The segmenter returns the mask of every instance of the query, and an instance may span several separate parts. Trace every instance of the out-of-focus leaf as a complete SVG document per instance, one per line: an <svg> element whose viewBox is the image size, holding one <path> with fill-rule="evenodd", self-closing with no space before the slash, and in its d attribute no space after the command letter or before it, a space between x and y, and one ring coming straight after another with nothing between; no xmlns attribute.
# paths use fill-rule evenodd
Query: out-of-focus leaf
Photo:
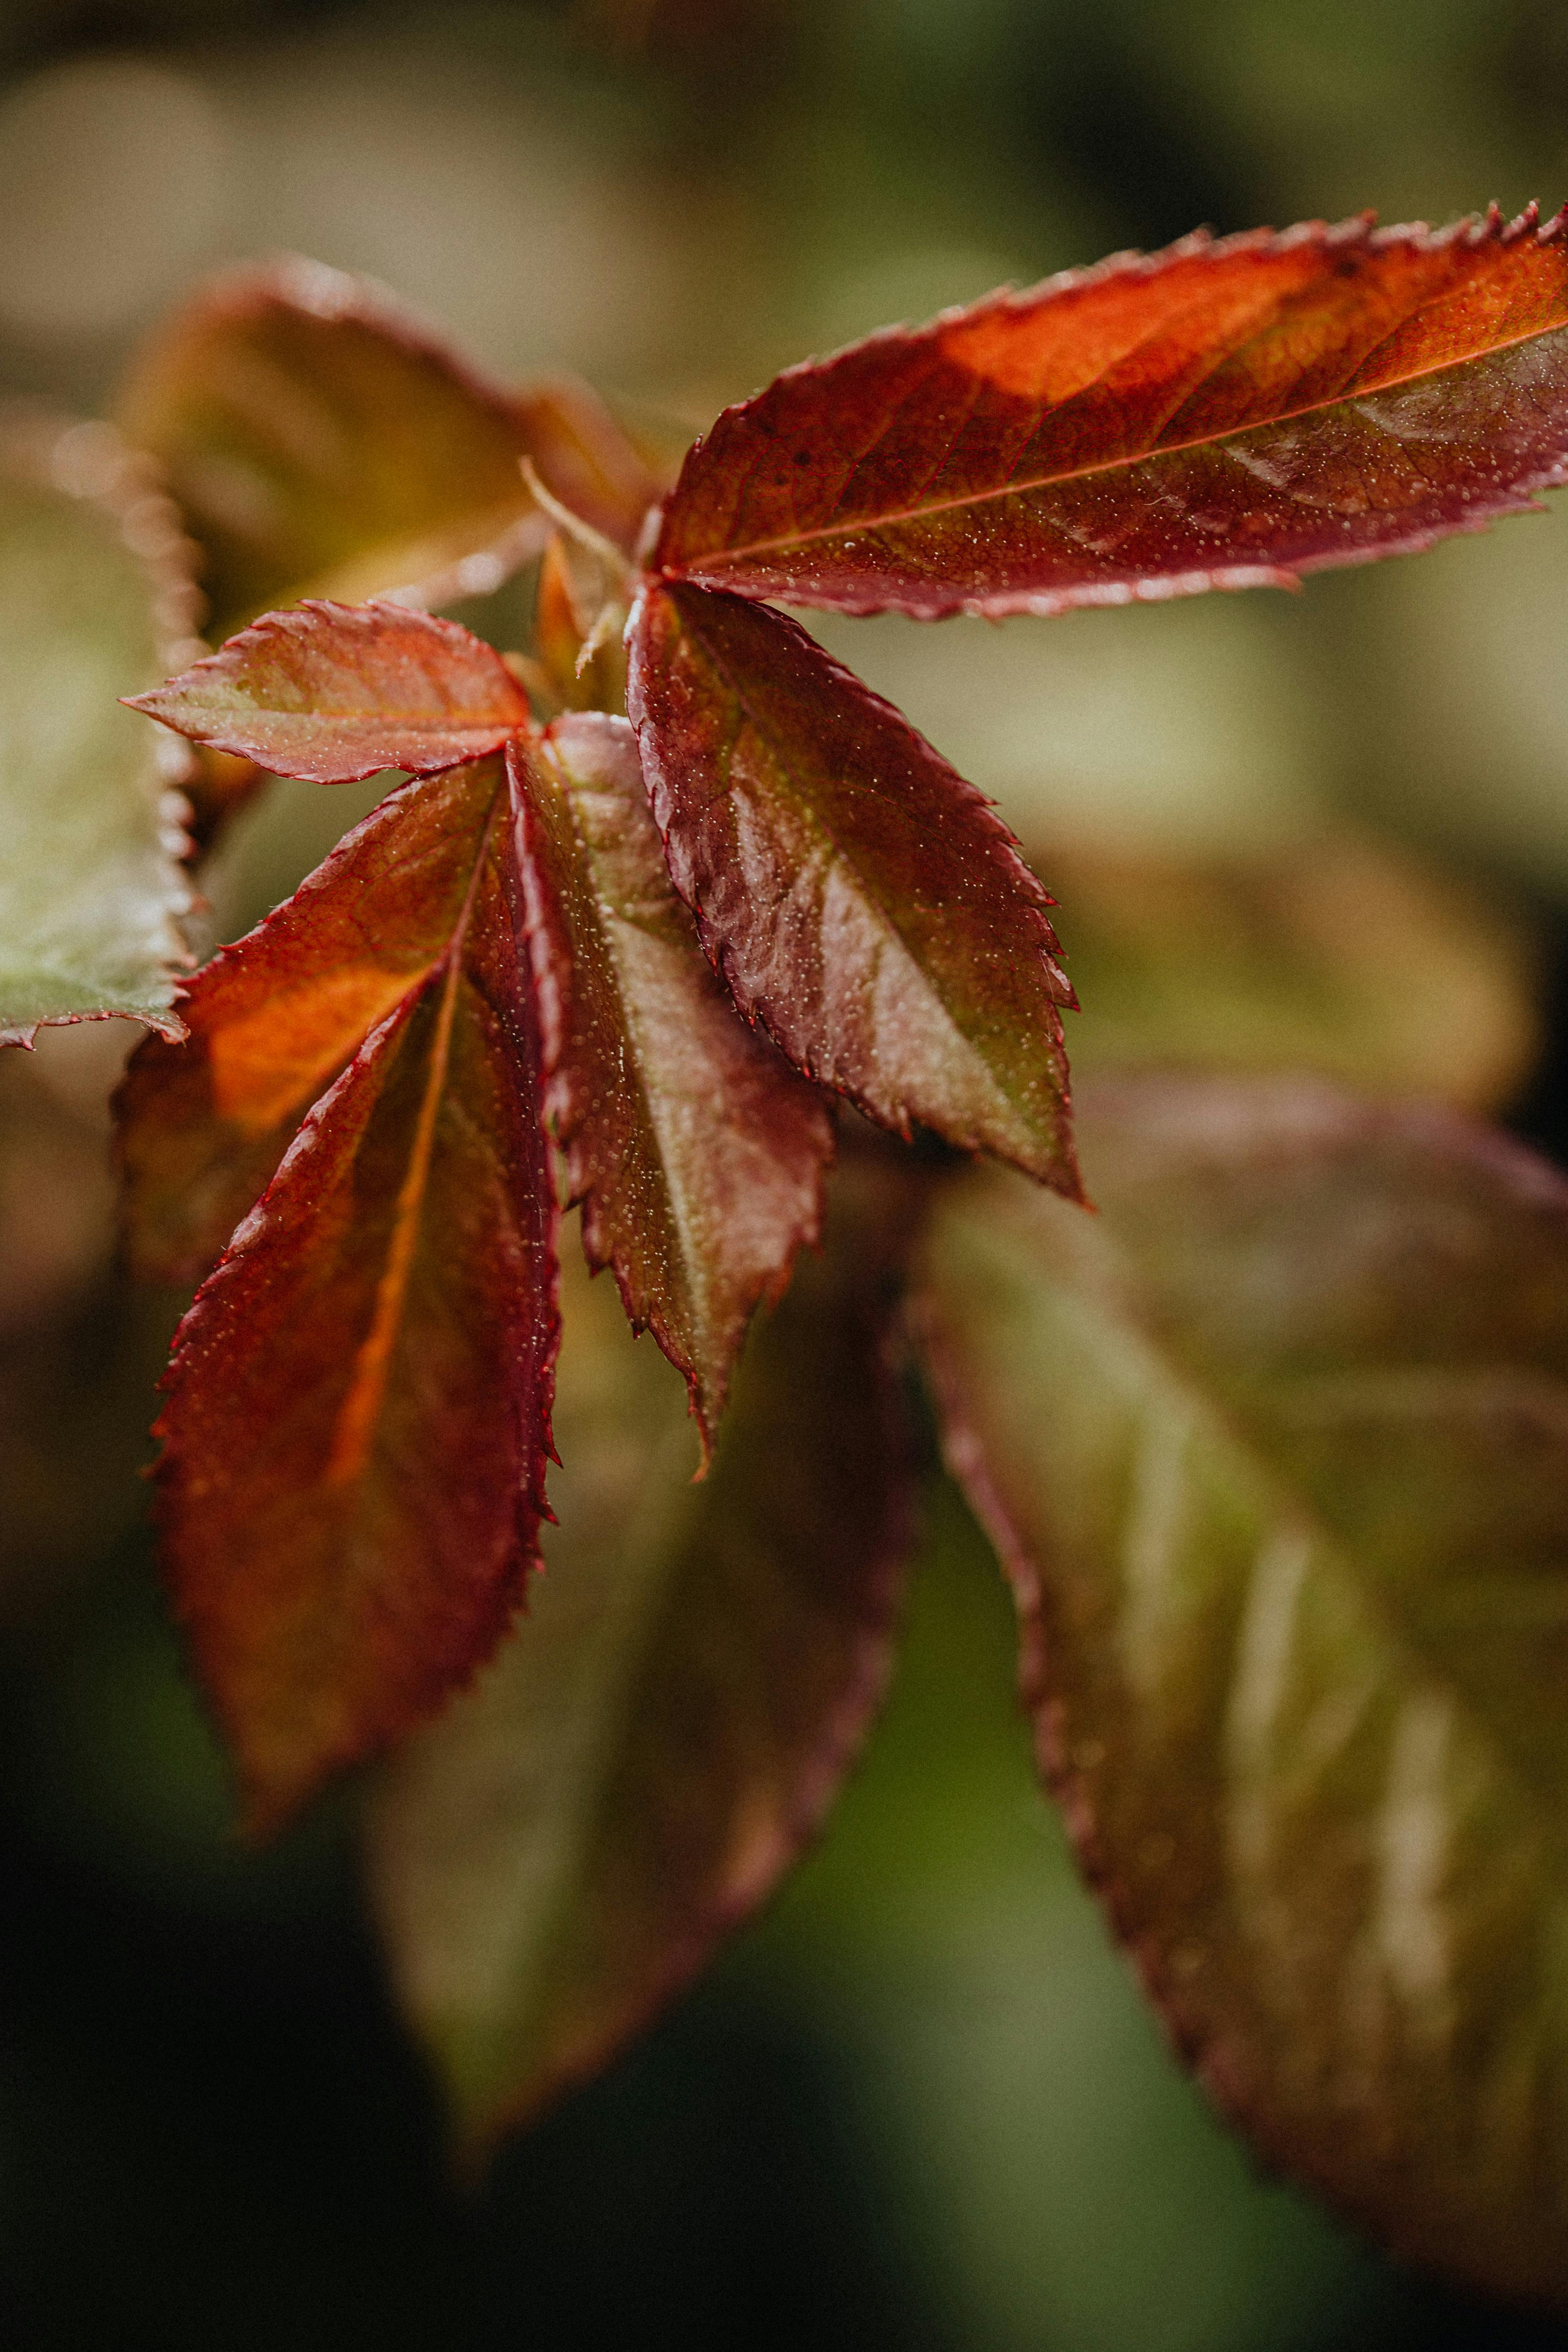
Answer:
<svg viewBox="0 0 1568 2352"><path fill-rule="evenodd" d="M1100 1217L1084 1220L999 1175L964 1176L938 1214L923 1273L922 1313L951 1459L1010 1568L1024 1623L1024 1694L1079 1847L1170 2025L1212 2093L1262 2148L1408 2256L1507 2294L1568 2296L1568 1185L1522 1148L1438 1112L1370 1107L1312 1082L1111 1082L1088 1089L1080 1129Z"/></svg>
<svg viewBox="0 0 1568 2352"><path fill-rule="evenodd" d="M591 550L574 544L558 530L548 543L540 569L534 616L534 648L542 686L553 709L600 709L617 715L625 710L626 665L624 640L626 609L620 579L611 580Z"/></svg>
<svg viewBox="0 0 1568 2352"><path fill-rule="evenodd" d="M780 1293L800 1245L818 1237L824 1171L833 1154L833 1129L823 1097L741 1019L701 953L688 912L672 891L642 782L633 730L624 719L577 713L556 721L533 751L516 741L510 752L552 1124L566 1155L569 1198L584 1203L583 1235L590 1265L612 1267L635 1329L648 1328L688 1381L706 1450L747 1323L759 1300Z"/></svg>
<svg viewBox="0 0 1568 2352"><path fill-rule="evenodd" d="M146 1398L166 1355L171 1319L164 1299L132 1291L114 1270L115 1197L108 1150L108 1094L131 1033L120 1022L41 1029L34 1052L0 1055L0 1616L57 1597L141 1515L142 1496L136 1473L146 1460Z"/></svg>
<svg viewBox="0 0 1568 2352"><path fill-rule="evenodd" d="M315 1109L181 1327L165 1386L159 1499L166 1568L205 1685L237 1754L252 1827L272 1826L328 1774L412 1728L481 1663L510 1620L535 1551L556 1338L552 1192L539 1113L533 1018L520 976L510 830L496 762L483 824L449 834L447 852L462 886L442 961L394 1004ZM430 869L414 868L414 920L438 897ZM380 977L373 965L350 975L366 1000ZM266 1067L248 1101L264 1115ZM395 866L395 829L381 835Z"/></svg>
<svg viewBox="0 0 1568 2352"><path fill-rule="evenodd" d="M270 772L323 783L355 782L390 768L426 774L485 755L530 721L528 698L500 656L457 624L383 602L354 607L313 601L266 617L166 684L132 698L132 707L205 745L263 765Z"/></svg>
<svg viewBox="0 0 1568 2352"><path fill-rule="evenodd" d="M1213 241L1200 233L1153 257L1128 255L858 343L833 358L788 370L756 397L726 412L689 457L661 527L656 566L708 587L858 613L889 609L929 619L961 611L997 615L1292 581L1313 570L1416 549L1531 504L1531 492L1563 481L1568 438L1568 252L1560 218L1541 230L1533 208L1506 228L1495 211L1450 230L1373 229L1368 217Z"/></svg>
<svg viewBox="0 0 1568 2352"><path fill-rule="evenodd" d="M108 428L16 415L0 420L0 1044L28 1043L39 1024L122 1013L177 1036L173 970L188 961L175 921L190 901L178 865L183 804L170 793L186 766L184 752L154 740L119 703L188 654L195 600L178 521L147 467Z"/></svg>
<svg viewBox="0 0 1568 2352"><path fill-rule="evenodd" d="M268 773L254 761L200 744L191 744L191 768L183 783L191 812L188 832L195 853L205 853L226 821L271 781Z"/></svg>
<svg viewBox="0 0 1568 2352"><path fill-rule="evenodd" d="M287 902L237 944L225 949L182 989L178 1004L190 1034L180 1045L150 1037L133 1057L116 1100L125 1230L132 1268L141 1277L193 1286L211 1269L241 1219L260 1197L308 1109L358 1052L369 1032L428 978L447 951L470 884L474 860L503 786L500 761L494 759L407 785L389 795Z"/></svg>
<svg viewBox="0 0 1568 2352"><path fill-rule="evenodd" d="M529 1613L481 1685L389 1766L371 1817L372 1880L402 2004L442 2071L460 2142L475 2152L610 2058L765 1897L822 1818L881 1697L911 1524L907 1441L884 1351L889 1293L910 1221L907 1198L838 1191L826 1258L804 1260L786 1299L752 1336L709 1479L694 1486L680 1382L648 1344L631 1340L610 1286L569 1272L557 1431L563 1468Z"/></svg>
<svg viewBox="0 0 1568 2352"><path fill-rule="evenodd" d="M600 530L629 547L660 486L594 394L572 383L544 383L511 394L479 378L379 289L304 259L235 271L199 291L146 345L119 400L118 418L128 436L160 457L206 560L205 581L221 636L268 607L315 593L351 601L398 592L405 602L432 604L492 590L542 546L550 526L523 485L518 461L529 456L548 488Z"/></svg>
<svg viewBox="0 0 1568 2352"><path fill-rule="evenodd" d="M1381 1091L1425 1095L1478 1109L1506 1101L1523 1082L1541 1047L1531 940L1478 895L1353 834L1324 834L1289 846L1244 856L1197 858L1059 840L1030 859L1061 894L1064 958L1086 1011L1073 1031L1075 1075L1154 1063L1311 1070Z"/></svg>
<svg viewBox="0 0 1568 2352"><path fill-rule="evenodd" d="M1059 1008L1075 1001L1057 962L1047 898L987 803L888 706L783 615L699 589L648 587L631 621L628 699L646 778L676 887L695 914L702 941L741 1005L808 1075L844 1092L873 1118L905 1136L918 1121L963 1147L992 1150L1071 1196L1078 1194Z"/></svg>

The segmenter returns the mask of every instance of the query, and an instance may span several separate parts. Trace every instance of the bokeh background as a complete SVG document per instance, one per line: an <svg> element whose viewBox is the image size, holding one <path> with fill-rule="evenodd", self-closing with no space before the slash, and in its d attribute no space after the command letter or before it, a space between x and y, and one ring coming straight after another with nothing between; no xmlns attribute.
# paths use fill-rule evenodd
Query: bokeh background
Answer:
<svg viewBox="0 0 1568 2352"><path fill-rule="evenodd" d="M1067 1861L1013 1704L1010 1613L984 1546L952 1497L936 1491L890 1713L823 1845L767 1917L642 2048L509 2151L477 2197L447 2185L434 2095L390 2014L357 1897L346 1811L333 1809L259 1857L228 1842L225 1781L156 1600L137 1474L173 1306L117 1281L103 1103L126 1037L115 1024L52 1037L0 1070L0 2320L6 2347L746 2347L749 2352L1262 2352L1568 2343L1539 2315L1491 2311L1395 2272L1289 2189L1262 2179L1180 2076ZM515 0L425 6L244 0L0 0L0 388L88 414L103 406L137 334L205 268L287 247L381 278L502 376L562 365L589 374L650 436L682 437L784 363L879 326L1131 245L1370 206L1393 220L1568 196L1568 8L1552 0ZM1481 978L1432 1022L1431 1056L1478 1056L1512 1123L1552 1151L1568 1145L1568 513L1312 586L1308 593L932 631L888 621L824 630L1032 835L1115 858L1295 860L1297 900L1313 899L1313 845L1347 824L1467 891ZM204 883L219 936L245 928L312 866L365 799L282 786L235 827ZM1267 994L1272 949L1253 940L1240 961Z"/></svg>

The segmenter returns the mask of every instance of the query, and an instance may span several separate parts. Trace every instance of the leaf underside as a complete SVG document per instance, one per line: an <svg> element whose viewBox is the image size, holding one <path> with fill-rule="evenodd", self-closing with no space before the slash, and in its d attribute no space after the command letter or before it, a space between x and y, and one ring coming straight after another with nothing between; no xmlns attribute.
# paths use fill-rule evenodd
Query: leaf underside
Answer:
<svg viewBox="0 0 1568 2352"><path fill-rule="evenodd" d="M498 653L458 625L385 602L350 606L328 602L309 602L263 618L167 684L134 698L134 708L205 745L280 773L324 783L359 781L391 768L428 774L495 751L531 719L527 696Z"/></svg>
<svg viewBox="0 0 1568 2352"><path fill-rule="evenodd" d="M550 489L627 547L661 486L592 393L572 383L538 383L512 395L478 377L380 289L311 261L238 269L202 289L147 343L118 401L118 419L129 437L158 457L204 552L216 634L224 637L267 608L313 594L352 601L397 591L410 603L437 604L491 590L542 547L550 527L523 484L519 459L528 456Z"/></svg>
<svg viewBox="0 0 1568 2352"><path fill-rule="evenodd" d="M182 803L169 796L185 760L117 703L162 675L188 637L194 607L187 548L145 465L107 428L15 413L0 419L0 821L6 846L0 866L0 1045L28 1043L38 1025L123 1013L177 1036L174 973L189 961L176 923L190 898L179 869Z"/></svg>
<svg viewBox="0 0 1568 2352"><path fill-rule="evenodd" d="M804 1072L846 1094L873 1119L905 1136L920 1123L962 1147L991 1150L1067 1193L1077 1194L1059 1008L1073 1003L1046 910L1050 902L990 807L904 720L782 614L700 589L648 584L631 618L628 706L674 885L695 914L702 942L741 1006Z"/></svg>
<svg viewBox="0 0 1568 2352"><path fill-rule="evenodd" d="M1258 584L1289 584L1304 572L1415 549L1531 505L1532 492L1562 482L1568 419L1568 251L1560 220L1538 229L1533 208L1506 228L1496 212L1450 230L1373 229L1369 218L1213 240L1200 234L1152 257L1128 255L862 343L786 372L753 399L726 412L689 457L661 526L655 567L708 588L856 613L1013 614Z"/></svg>
<svg viewBox="0 0 1568 2352"><path fill-rule="evenodd" d="M159 1514L166 1572L205 1685L237 1754L252 1830L274 1827L331 1772L406 1734L482 1663L511 1616L537 1546L555 1342L553 1195L538 1108L537 1048L515 949L518 914L500 763L469 780L468 827L446 837L463 887L441 961L403 994L322 1098L180 1328L160 1423ZM353 884L352 857L336 869L340 891ZM225 986L244 995L238 956ZM386 856L395 826L372 838Z"/></svg>
<svg viewBox="0 0 1568 2352"><path fill-rule="evenodd" d="M922 1317L951 1459L1011 1569L1024 1628L1023 1692L1080 1849L1181 2047L1265 2153L1373 2229L1396 2252L1497 2292L1568 2299L1568 1185L1528 1152L1436 1113L1367 1106L1309 1083L1166 1080L1089 1087L1080 1128L1101 1216L1079 1221L1001 1176L963 1178L939 1213L921 1279Z"/></svg>
<svg viewBox="0 0 1568 2352"><path fill-rule="evenodd" d="M886 1677L910 1528L910 1445L885 1355L890 1278L908 1232L908 1202L837 1188L825 1258L805 1260L787 1298L752 1334L709 1479L693 1486L679 1381L647 1342L631 1340L609 1287L568 1270L557 1429L564 1470L527 1618L479 1686L387 1767L370 1822L372 1885L401 2003L442 2071L459 2142L471 2158L615 2054L763 1901L820 1821L874 1714Z"/></svg>
<svg viewBox="0 0 1568 2352"><path fill-rule="evenodd" d="M583 1235L591 1265L613 1267L633 1328L651 1328L664 1351L687 1377L706 1448L722 1405L732 1363L754 1306L783 1289L798 1248L819 1234L823 1173L833 1154L833 1130L825 1100L740 1018L701 953L689 915L672 891L641 779L634 736L626 720L581 713L559 719L534 747L518 738L510 752L527 893L531 952L541 1012L548 1111L566 1159L568 1198L584 1203Z"/></svg>

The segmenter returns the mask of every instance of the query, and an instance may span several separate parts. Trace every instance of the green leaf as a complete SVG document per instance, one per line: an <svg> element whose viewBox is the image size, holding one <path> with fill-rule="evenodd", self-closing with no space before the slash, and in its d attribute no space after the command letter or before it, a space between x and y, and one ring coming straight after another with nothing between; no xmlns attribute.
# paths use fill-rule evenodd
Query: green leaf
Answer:
<svg viewBox="0 0 1568 2352"><path fill-rule="evenodd" d="M1500 2293L1568 2298L1568 1185L1524 1150L1440 1114L1369 1106L1310 1083L1129 1081L1087 1089L1079 1130L1100 1216L1078 1218L1011 1178L965 1174L937 1216L921 1275L921 1311L952 1461L1011 1570L1024 1627L1023 1691L1079 1846L1181 2048L1268 2158L1306 2179L1402 2254Z"/></svg>
<svg viewBox="0 0 1568 2352"><path fill-rule="evenodd" d="M168 789L184 772L184 755L117 702L149 686L188 653L194 597L177 520L145 467L108 428L15 414L0 421L0 1044L29 1043L39 1024L126 1013L177 1038L172 968L188 961L175 920L190 901L177 865L183 805Z"/></svg>
<svg viewBox="0 0 1568 2352"><path fill-rule="evenodd" d="M469 2157L603 2063L709 1959L716 1944L763 1901L823 1816L880 1699L910 1530L908 1447L884 1347L890 1274L909 1225L902 1192L847 1201L840 1184L826 1258L804 1263L785 1301L752 1338L708 1480L694 1486L683 1382L647 1340L631 1339L612 1286L563 1264L563 1339L553 1422L563 1468L551 1486L559 1519L516 1636L477 1689L387 1767L370 1816L372 1884L400 2000L442 2073L459 2142Z"/></svg>

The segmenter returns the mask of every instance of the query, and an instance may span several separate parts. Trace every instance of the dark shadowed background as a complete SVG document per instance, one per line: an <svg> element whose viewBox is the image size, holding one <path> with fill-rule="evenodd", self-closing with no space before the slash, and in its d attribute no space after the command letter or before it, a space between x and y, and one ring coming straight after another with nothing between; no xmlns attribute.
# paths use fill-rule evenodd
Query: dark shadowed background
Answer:
<svg viewBox="0 0 1568 2352"><path fill-rule="evenodd" d="M52 1036L0 1078L0 2321L7 2347L154 2345L168 2352L502 2345L940 2352L1260 2352L1568 2342L1549 2322L1483 2310L1395 2273L1292 2191L1262 2180L1180 2077L1067 1863L1012 1703L1009 1611L982 1543L950 1498L934 1497L906 1657L889 1717L825 1843L767 1918L645 2046L511 2149L477 2198L447 2189L433 2096L390 2014L357 1900L344 1809L258 1857L227 1843L225 1782L155 1598L137 1476L171 1306L115 1284L102 1111L123 1024ZM418 7L252 0L0 1L0 388L89 413L104 403L136 334L204 268L285 247L384 279L503 377L546 365L586 373L650 434L685 437L783 364L872 329L1132 245L1373 206L1390 221L1568 195L1568 7L1526 0L591 0ZM1563 511L1307 592L931 631L892 621L825 627L1027 835L1174 859L1289 854L1343 818L1477 887L1538 982L1547 1048L1510 1065L1512 1121L1550 1150L1568 1147L1568 518ZM288 785L237 824L205 881L218 936L232 936L288 891L374 795Z"/></svg>

